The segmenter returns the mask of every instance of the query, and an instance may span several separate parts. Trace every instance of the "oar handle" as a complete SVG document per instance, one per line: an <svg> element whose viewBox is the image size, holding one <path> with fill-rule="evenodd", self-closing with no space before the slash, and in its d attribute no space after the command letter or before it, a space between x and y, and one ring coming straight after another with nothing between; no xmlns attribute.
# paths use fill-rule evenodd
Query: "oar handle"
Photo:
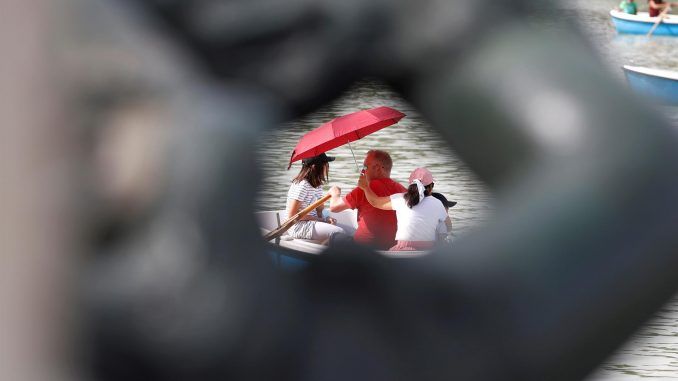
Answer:
<svg viewBox="0 0 678 381"><path fill-rule="evenodd" d="M265 241L269 241L275 239L279 237L283 234L297 222L303 217L309 213L314 209L323 204L330 199L331 195L329 193L324 196L312 204L297 213L293 216L289 218L277 228L271 231L264 236Z"/></svg>
<svg viewBox="0 0 678 381"><path fill-rule="evenodd" d="M646 37L650 37L658 26L663 20L663 19L671 8L669 7L671 6L667 4L667 5L658 17L658 19L647 34Z"/></svg>

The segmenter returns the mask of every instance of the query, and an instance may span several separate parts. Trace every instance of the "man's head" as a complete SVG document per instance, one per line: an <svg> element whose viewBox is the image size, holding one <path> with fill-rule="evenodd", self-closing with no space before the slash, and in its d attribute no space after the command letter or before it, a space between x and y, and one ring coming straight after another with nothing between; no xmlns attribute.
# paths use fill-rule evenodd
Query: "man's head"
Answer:
<svg viewBox="0 0 678 381"><path fill-rule="evenodd" d="M390 156L387 152L379 150L369 150L367 153L363 163L363 168L368 180L383 178L389 178L392 167L392 161Z"/></svg>

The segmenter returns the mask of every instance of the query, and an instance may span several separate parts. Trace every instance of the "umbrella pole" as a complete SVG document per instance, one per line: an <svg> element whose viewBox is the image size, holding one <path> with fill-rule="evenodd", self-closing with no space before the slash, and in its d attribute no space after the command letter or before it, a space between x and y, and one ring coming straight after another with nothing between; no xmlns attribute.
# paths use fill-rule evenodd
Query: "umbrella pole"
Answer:
<svg viewBox="0 0 678 381"><path fill-rule="evenodd" d="M350 149L356 166L358 174L359 172L360 174L360 168L357 163L355 156L350 144L350 139L348 142L349 149Z"/></svg>

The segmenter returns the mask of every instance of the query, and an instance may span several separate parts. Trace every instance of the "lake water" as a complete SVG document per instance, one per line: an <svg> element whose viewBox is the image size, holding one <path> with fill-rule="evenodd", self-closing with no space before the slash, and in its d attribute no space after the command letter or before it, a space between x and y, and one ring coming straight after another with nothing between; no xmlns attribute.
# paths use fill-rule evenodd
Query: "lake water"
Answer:
<svg viewBox="0 0 678 381"><path fill-rule="evenodd" d="M678 71L678 39L674 37L653 36L649 38L643 36L617 35L610 21L608 11L617 5L618 1L602 0L589 1L577 0L561 2L567 16L577 20L582 28L602 57L604 63L619 79L623 81L622 65L627 64ZM678 298L674 298L655 314L654 318L647 324L622 348L616 354L600 367L599 371L590 377L589 381L612 380L669 379L678 380ZM678 127L678 107L661 107L660 111ZM646 9L646 2L642 0L637 2L641 11Z"/></svg>
<svg viewBox="0 0 678 381"><path fill-rule="evenodd" d="M298 172L300 164L296 162L288 172L287 165L292 149L303 134L331 119L357 110L385 105L403 111L407 116L396 125L384 129L352 144L356 160L360 166L367 150L377 148L389 151L395 161L391 177L405 185L411 169L423 165L431 169L435 178L435 189L459 204L450 210L456 235L462 235L491 218L493 198L489 190L440 139L412 107L385 85L374 81L365 81L356 85L341 98L304 118L290 123L273 135L262 138L260 143L261 161L265 175L264 185L258 196L259 210L284 209L285 196L291 180ZM603 63L620 81L624 80L621 66L626 64L678 70L678 38L656 36L652 37L617 35L611 23L608 12L618 4L616 0L567 0L561 2L562 16L578 23L600 55ZM656 379L678 379L678 298L668 303L622 348L589 377L589 381ZM354 187L357 179L357 169L348 145L328 152L337 158L330 168L330 183L339 185L345 193ZM676 108L665 107L660 109L673 123L678 125L678 112ZM645 1L639 1L640 10L645 10Z"/></svg>
<svg viewBox="0 0 678 381"><path fill-rule="evenodd" d="M460 234L484 221L492 205L490 192L459 159L449 149L436 132L427 125L412 107L386 86L370 80L357 85L342 98L307 117L289 124L274 136L263 138L260 147L264 154L261 162L266 173L263 189L259 194L259 205L262 210L281 209L285 207L285 196L291 181L301 167L300 162L295 162L290 170L286 170L292 149L302 135L328 120L357 110L385 105L404 112L407 116L397 124L386 128L348 145L331 150L328 154L337 158L330 166L330 184L339 186L345 194L356 186L358 175L356 163L361 166L367 150L378 148L389 152L394 162L391 177L405 185L411 171L418 166L427 166L435 176L435 190L444 194L450 200L458 201L458 205L452 208L455 234Z"/></svg>

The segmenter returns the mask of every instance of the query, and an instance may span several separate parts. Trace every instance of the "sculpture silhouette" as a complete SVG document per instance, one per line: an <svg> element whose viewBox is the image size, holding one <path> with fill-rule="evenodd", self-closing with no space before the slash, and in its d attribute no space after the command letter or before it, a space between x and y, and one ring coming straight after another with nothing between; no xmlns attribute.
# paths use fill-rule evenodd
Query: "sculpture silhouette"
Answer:
<svg viewBox="0 0 678 381"><path fill-rule="evenodd" d="M116 14L114 28L133 36L130 46L148 61L145 80L90 85L114 99L103 105L109 108L147 93L153 93L167 111L167 153L154 194L130 209L100 206L91 216L84 242L92 253L82 272L83 365L101 380L321 379L460 379L570 380L583 378L677 290L678 205L672 199L678 192L677 134L662 118L638 104L605 71L576 30L565 27L557 35L530 25L535 14L553 18L553 10L537 1L495 2L489 8L461 1L264 1L171 1L149 0L99 5ZM286 120L302 115L337 97L355 81L369 76L385 81L412 103L468 165L498 194L498 210L492 222L452 246L419 259L385 259L364 248L347 246L327 251L302 272L288 274L276 270L266 254L278 249L262 242L254 217L252 183L260 176L254 160L257 137Z"/></svg>

